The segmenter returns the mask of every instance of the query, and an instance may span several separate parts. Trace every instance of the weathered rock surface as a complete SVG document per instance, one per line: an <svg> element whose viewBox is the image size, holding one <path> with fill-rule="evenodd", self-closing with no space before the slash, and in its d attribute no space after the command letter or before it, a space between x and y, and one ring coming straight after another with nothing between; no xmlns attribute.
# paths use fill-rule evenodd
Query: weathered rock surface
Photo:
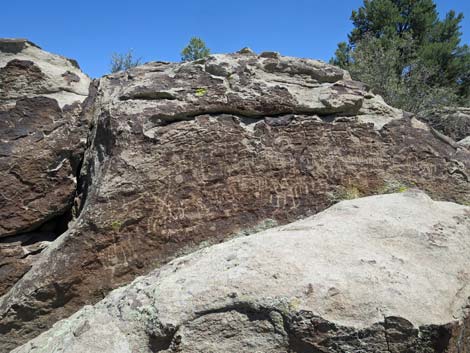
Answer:
<svg viewBox="0 0 470 353"><path fill-rule="evenodd" d="M467 137L459 141L458 142L457 144L466 148L470 148L470 136Z"/></svg>
<svg viewBox="0 0 470 353"><path fill-rule="evenodd" d="M211 56L207 59L190 63L150 63L129 71L103 77L94 84L82 118L93 123L78 187L81 214L71 228L39 255L34 265L0 300L0 351L6 351L33 337L86 304L96 303L108 292L161 265L174 257L203 245L215 243L269 224L284 224L321 211L340 199L386 192L416 185L437 199L465 203L470 201L470 155L467 150L436 136L427 125L387 105L360 83L351 81L347 72L318 61L283 57L275 53L254 54L245 51L236 54Z"/></svg>
<svg viewBox="0 0 470 353"><path fill-rule="evenodd" d="M60 219L54 219L67 213L71 208L76 191L79 166L83 157L88 126L80 117L82 101L87 97L90 79L81 72L73 61L46 52L28 41L0 39L0 295L4 294L10 287L30 269L32 261L45 245L44 240L51 240L66 229L67 215Z"/></svg>
<svg viewBox="0 0 470 353"><path fill-rule="evenodd" d="M450 137L456 141L461 141L470 136L470 108L466 107L462 107L454 108L451 107L447 108L435 109L430 111L426 111L420 114L420 119L426 122L436 130Z"/></svg>
<svg viewBox="0 0 470 353"><path fill-rule="evenodd" d="M220 352L314 352L453 353L470 351L470 256L470 207L444 202L433 201L421 191L413 190L404 193L377 196L342 202L315 216L283 226L207 248L178 259L123 288L117 290L94 306L87 306L68 319L57 323L51 330L12 352L19 353L43 353Z"/></svg>
<svg viewBox="0 0 470 353"><path fill-rule="evenodd" d="M6 106L10 108L14 106L19 99L43 96L56 100L61 108L67 105L71 105L77 102L82 102L88 94L90 78L80 71L77 61L46 52L35 44L23 39L0 39L0 81L2 89L0 91L0 102L3 110Z"/></svg>

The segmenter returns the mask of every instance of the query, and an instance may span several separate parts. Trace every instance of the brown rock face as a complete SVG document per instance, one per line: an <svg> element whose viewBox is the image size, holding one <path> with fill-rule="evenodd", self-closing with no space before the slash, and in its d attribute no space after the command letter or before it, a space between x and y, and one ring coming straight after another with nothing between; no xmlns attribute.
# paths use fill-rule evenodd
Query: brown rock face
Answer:
<svg viewBox="0 0 470 353"><path fill-rule="evenodd" d="M84 120L92 120L92 129L78 186L81 214L72 227L43 252L33 266L0 301L0 351L6 351L26 341L86 304L95 302L110 290L126 283L174 257L204 244L218 242L269 223L285 223L320 211L342 198L393 191L412 186L418 187L437 199L461 202L470 201L470 154L437 138L426 125L388 106L360 83L351 81L347 72L317 61L270 55L257 56L248 52L229 55L216 55L204 60L183 64L151 63L127 72L106 76L97 82L97 91L85 106ZM74 187L66 182L66 174L59 174L58 179L70 188L70 193L57 191L56 199L69 200ZM15 228L15 221L10 225L2 222L3 227ZM58 161L46 165L56 169ZM40 197L48 205L52 202Z"/></svg>
<svg viewBox="0 0 470 353"><path fill-rule="evenodd" d="M0 40L0 295L5 294L31 267L33 261L42 250L66 228L70 211L76 191L76 180L85 148L85 140L88 129L87 124L80 119L81 103L86 97L87 92L81 92L82 86L89 84L89 79L84 75L67 60L45 52L29 42L22 40ZM66 90L61 86L68 84L56 75L62 68L75 71L81 83L79 89L71 84Z"/></svg>
<svg viewBox="0 0 470 353"><path fill-rule="evenodd" d="M63 213L70 207L76 187L76 178L80 155L84 150L84 144L79 140L82 136L68 127L71 115L76 115L79 107L68 107L63 111L58 105L56 100L44 97L18 99L15 107L5 112L0 112L0 127L2 134L0 166L0 188L2 192L2 205L0 213L0 236L3 237L37 228L48 220Z"/></svg>

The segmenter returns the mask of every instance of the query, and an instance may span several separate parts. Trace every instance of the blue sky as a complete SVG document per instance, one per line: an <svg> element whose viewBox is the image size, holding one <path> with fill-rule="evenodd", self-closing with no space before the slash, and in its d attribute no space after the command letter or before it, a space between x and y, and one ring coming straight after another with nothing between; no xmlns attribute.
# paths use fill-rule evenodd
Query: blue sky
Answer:
<svg viewBox="0 0 470 353"><path fill-rule="evenodd" d="M3 0L0 11L0 37L17 37L28 38L46 50L76 59L86 73L93 77L98 77L108 72L110 56L114 52L124 52L130 49L145 61L159 60L179 61L181 49L186 45L191 36L201 36L214 53L235 52L243 47L248 46L258 52L266 50L278 51L285 55L314 58L328 60L334 52L337 42L344 40L352 27L349 19L351 12L362 4L362 0L235 0L231 1L217 0L164 0L136 0L132 1L84 0L73 1L63 0L33 0L11 1ZM470 0L436 0L441 16L451 8L466 15L463 23L464 42L470 45Z"/></svg>

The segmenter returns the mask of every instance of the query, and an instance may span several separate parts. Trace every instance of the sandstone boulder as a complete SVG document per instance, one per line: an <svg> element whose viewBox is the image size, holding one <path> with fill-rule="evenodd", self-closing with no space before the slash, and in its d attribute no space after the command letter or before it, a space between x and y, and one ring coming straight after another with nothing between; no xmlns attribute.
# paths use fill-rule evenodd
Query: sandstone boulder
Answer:
<svg viewBox="0 0 470 353"><path fill-rule="evenodd" d="M285 224L321 211L342 199L419 187L436 199L465 203L470 201L470 152L435 135L426 124L385 104L381 98L372 94L365 85L351 80L347 72L319 61L286 57L273 53L255 54L247 49L236 54L212 56L206 59L188 63L152 63L96 80L81 118L91 122L91 132L77 187L78 218L71 228L40 253L34 265L0 300L0 351L6 351L33 337L87 304L96 303L112 290L184 253L274 224Z"/></svg>
<svg viewBox="0 0 470 353"><path fill-rule="evenodd" d="M45 52L32 43L25 40L0 39L0 295L4 294L31 266L32 261L44 247L48 241L52 240L65 230L76 191L78 172L83 156L88 128L87 124L80 116L81 104L88 95L89 78L82 73L74 61Z"/></svg>
<svg viewBox="0 0 470 353"><path fill-rule="evenodd" d="M403 353L408 352L449 353L470 351L470 285L470 208L452 203L433 201L422 192L412 190L404 193L370 197L342 202L315 216L283 226L207 248L178 259L123 288L118 289L94 306L87 306L68 319L57 323L51 330L12 352L17 353L34 353L229 352L366 352Z"/></svg>

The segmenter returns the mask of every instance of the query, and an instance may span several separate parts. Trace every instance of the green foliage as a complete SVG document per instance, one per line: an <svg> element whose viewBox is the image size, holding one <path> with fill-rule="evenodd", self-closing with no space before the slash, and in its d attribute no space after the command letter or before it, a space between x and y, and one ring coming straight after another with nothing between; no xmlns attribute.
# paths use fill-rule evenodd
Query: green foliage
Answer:
<svg viewBox="0 0 470 353"><path fill-rule="evenodd" d="M184 62L198 60L206 57L210 55L210 49L206 47L205 42L201 39L197 37L190 38L189 44L182 50L181 55L181 60Z"/></svg>
<svg viewBox="0 0 470 353"><path fill-rule="evenodd" d="M342 68L348 68L351 63L351 47L345 42L341 42L338 44L338 48L335 52L335 57L330 60L330 63L334 65L338 66Z"/></svg>
<svg viewBox="0 0 470 353"><path fill-rule="evenodd" d="M439 72L438 66L427 62L419 57L409 61L407 66L402 65L402 52L412 52L417 43L410 37L400 38L396 37L385 40L370 36L367 36L358 43L350 55L351 61L347 66L353 78L368 84L375 93L380 94L390 105L415 113L435 107L456 105L459 101L458 90L455 86L442 86L433 83L433 79Z"/></svg>
<svg viewBox="0 0 470 353"><path fill-rule="evenodd" d="M120 53L113 53L111 59L110 65L110 69L111 73L115 73L121 71L127 70L131 68L135 67L141 64L141 59L139 58L135 58L131 49L127 52L122 54Z"/></svg>
<svg viewBox="0 0 470 353"><path fill-rule="evenodd" d="M348 36L350 43L340 42L334 56L330 62L350 71L353 78L369 84L375 92L381 94L388 103L409 111L416 112L429 107L443 105L461 105L468 104L470 96L470 48L466 45L460 46L461 34L460 29L463 15L451 11L440 21L434 0L364 0L363 6L352 12L351 18L354 28Z"/></svg>
<svg viewBox="0 0 470 353"><path fill-rule="evenodd" d="M411 34L412 38L420 43L430 39L426 38L431 33L438 22L438 14L433 0L364 0L363 5L357 11L353 11L351 17L354 27L349 37L350 44L354 45L359 41L363 39L365 35L370 34L378 38L389 38L397 35L401 37L406 34Z"/></svg>

